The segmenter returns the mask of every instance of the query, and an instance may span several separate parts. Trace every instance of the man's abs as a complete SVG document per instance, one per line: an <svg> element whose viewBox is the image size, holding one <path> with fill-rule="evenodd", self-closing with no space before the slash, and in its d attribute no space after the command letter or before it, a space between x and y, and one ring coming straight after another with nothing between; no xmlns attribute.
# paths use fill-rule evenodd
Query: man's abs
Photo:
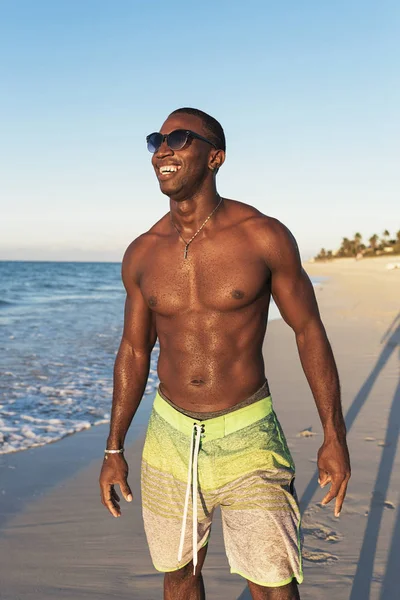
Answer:
<svg viewBox="0 0 400 600"><path fill-rule="evenodd" d="M160 325L158 333L160 348L158 367L158 374L160 381L160 388L164 395L177 406L185 410L195 412L213 412L231 408L252 395L264 384L266 378L262 350L262 346L265 333L265 323L254 314L249 323L241 322L240 315L231 315L229 319L217 319L211 330L199 320L195 329L187 323L187 315L170 323Z"/></svg>

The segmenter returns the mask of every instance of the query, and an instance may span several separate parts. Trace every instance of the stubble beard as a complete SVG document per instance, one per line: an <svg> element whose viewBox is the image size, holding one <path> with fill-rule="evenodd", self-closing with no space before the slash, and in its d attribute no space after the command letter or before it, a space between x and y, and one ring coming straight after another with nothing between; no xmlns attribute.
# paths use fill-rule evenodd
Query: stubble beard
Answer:
<svg viewBox="0 0 400 600"><path fill-rule="evenodd" d="M171 199L178 202L186 200L191 193L188 184L188 178L184 178L175 184L174 187L169 188L169 186L163 187L160 183L160 189L163 194L167 196Z"/></svg>

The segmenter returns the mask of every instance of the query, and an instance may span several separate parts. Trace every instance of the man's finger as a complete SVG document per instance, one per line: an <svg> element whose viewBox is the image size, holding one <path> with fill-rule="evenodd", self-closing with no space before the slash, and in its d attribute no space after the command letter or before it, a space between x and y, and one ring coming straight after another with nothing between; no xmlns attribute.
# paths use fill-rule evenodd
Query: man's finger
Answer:
<svg viewBox="0 0 400 600"><path fill-rule="evenodd" d="M111 496L110 498L106 500L106 506L111 514L115 517L120 517L121 513L119 506L116 502Z"/></svg>
<svg viewBox="0 0 400 600"><path fill-rule="evenodd" d="M341 476L339 479L335 479L331 482L331 486L329 491L326 496L325 496L321 502L322 506L327 504L335 497L336 497L340 489L343 479Z"/></svg>
<svg viewBox="0 0 400 600"><path fill-rule="evenodd" d="M119 517L121 514L120 508L117 502L113 498L111 495L109 497L105 499L105 506L114 517Z"/></svg>
<svg viewBox="0 0 400 600"><path fill-rule="evenodd" d="M112 494L113 486L105 484L101 486L101 499L102 503L109 511L114 517L119 517L121 513L120 514L120 509L118 503L113 499Z"/></svg>
<svg viewBox="0 0 400 600"><path fill-rule="evenodd" d="M346 495L349 478L346 478L345 480L340 487L340 489L337 495L335 505L335 517L339 517L339 516L341 512L343 503Z"/></svg>
<svg viewBox="0 0 400 600"><path fill-rule="evenodd" d="M320 471L319 474L318 482L321 488L325 487L326 485L332 481L331 476L325 471Z"/></svg>
<svg viewBox="0 0 400 600"><path fill-rule="evenodd" d="M112 498L118 502L120 502L120 498L116 491L114 487L112 487L111 492L111 494Z"/></svg>
<svg viewBox="0 0 400 600"><path fill-rule="evenodd" d="M121 492L127 502L131 502L133 498L131 490L127 482L128 481L124 481L119 484Z"/></svg>

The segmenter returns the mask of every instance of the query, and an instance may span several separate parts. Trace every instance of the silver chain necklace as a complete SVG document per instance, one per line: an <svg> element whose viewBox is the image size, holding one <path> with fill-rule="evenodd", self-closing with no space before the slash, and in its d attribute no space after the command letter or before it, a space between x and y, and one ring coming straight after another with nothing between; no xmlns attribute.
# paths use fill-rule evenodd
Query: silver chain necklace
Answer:
<svg viewBox="0 0 400 600"><path fill-rule="evenodd" d="M172 225L173 225L178 234L185 244L184 255L184 259L186 259L188 254L188 250L189 246L191 243L203 228L209 220L219 207L222 201L222 197L221 196L219 202L217 205L203 223L200 227L195 233L189 241L186 241L181 234L174 222L172 218L172 213L170 216Z"/></svg>

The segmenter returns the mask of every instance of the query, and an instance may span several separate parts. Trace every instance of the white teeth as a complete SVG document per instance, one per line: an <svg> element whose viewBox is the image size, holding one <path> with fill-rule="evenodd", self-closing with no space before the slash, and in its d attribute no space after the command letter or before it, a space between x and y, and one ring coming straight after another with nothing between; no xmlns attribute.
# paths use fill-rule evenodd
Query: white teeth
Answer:
<svg viewBox="0 0 400 600"><path fill-rule="evenodd" d="M171 172L175 172L178 170L178 166L168 165L167 166L163 166L159 169L161 174L163 174Z"/></svg>

